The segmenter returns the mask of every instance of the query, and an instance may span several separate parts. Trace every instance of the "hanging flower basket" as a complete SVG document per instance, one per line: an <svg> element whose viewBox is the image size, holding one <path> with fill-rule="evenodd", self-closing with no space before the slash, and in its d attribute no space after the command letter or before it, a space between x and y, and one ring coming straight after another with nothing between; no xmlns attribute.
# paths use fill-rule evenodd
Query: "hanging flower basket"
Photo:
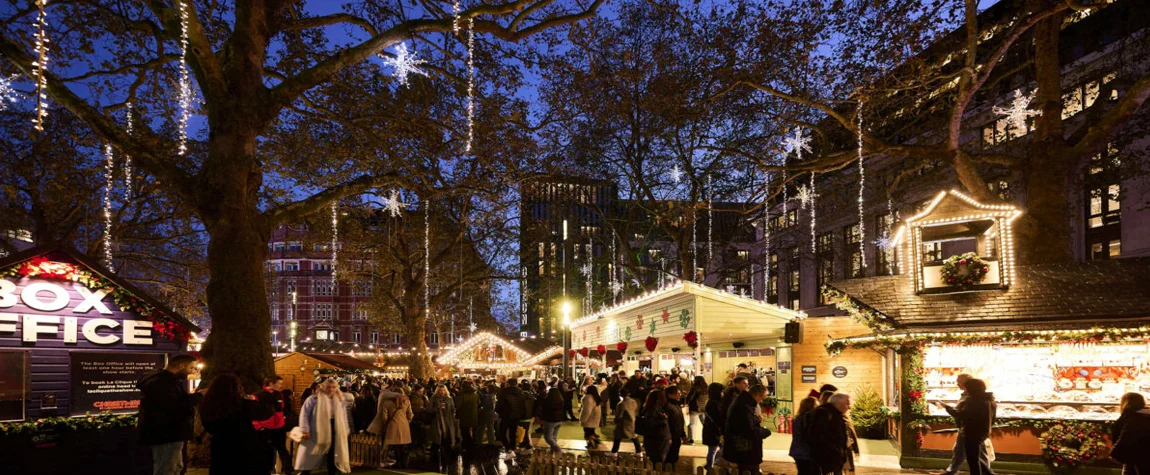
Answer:
<svg viewBox="0 0 1150 475"><path fill-rule="evenodd" d="M628 346L628 343L624 341L621 341L617 343L616 348L620 353L622 353L626 351Z"/></svg>
<svg viewBox="0 0 1150 475"><path fill-rule="evenodd" d="M599 355L606 355L606 346L602 344L601 344L597 346L597 351Z"/></svg>
<svg viewBox="0 0 1150 475"><path fill-rule="evenodd" d="M645 345L648 351L654 351L658 344L659 340L654 337L650 336L645 339Z"/></svg>
<svg viewBox="0 0 1150 475"><path fill-rule="evenodd" d="M689 331L683 335L683 338L687 343L690 348L695 349L698 347L698 334L694 331Z"/></svg>
<svg viewBox="0 0 1150 475"><path fill-rule="evenodd" d="M972 251L962 254L949 257L944 262L941 270L941 274L944 282L951 286L966 288L979 284L984 280L990 269L988 264Z"/></svg>
<svg viewBox="0 0 1150 475"><path fill-rule="evenodd" d="M589 350L587 347L583 347L577 351L579 352L579 353L582 357L587 358L589 354Z"/></svg>

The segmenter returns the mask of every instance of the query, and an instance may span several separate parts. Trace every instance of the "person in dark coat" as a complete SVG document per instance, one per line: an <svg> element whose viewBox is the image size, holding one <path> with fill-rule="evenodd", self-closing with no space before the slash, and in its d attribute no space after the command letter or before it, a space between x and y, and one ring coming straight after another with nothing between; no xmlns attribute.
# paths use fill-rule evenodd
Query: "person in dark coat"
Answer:
<svg viewBox="0 0 1150 475"><path fill-rule="evenodd" d="M564 396L565 411L568 420L575 421L579 420L574 414L573 410L574 406L574 402L580 391L578 391L577 385L573 377L568 377L561 384Z"/></svg>
<svg viewBox="0 0 1150 475"><path fill-rule="evenodd" d="M826 404L821 405L811 412L803 431L808 434L805 438L809 445L812 457L819 468L819 474L829 474L842 475L844 466L849 456L848 429L845 414L850 408L850 398L848 394L839 392L832 395Z"/></svg>
<svg viewBox="0 0 1150 475"><path fill-rule="evenodd" d="M274 412L270 418L253 423L264 445L264 449L269 453L263 457L269 465L265 473L280 473L275 471L275 462L278 457L285 471L289 471L292 466L291 455L287 448L285 406L282 388L284 378L277 376L271 376L264 379L262 390L257 393L256 398L261 404L272 407Z"/></svg>
<svg viewBox="0 0 1150 475"><path fill-rule="evenodd" d="M557 442L558 433L562 423L566 420L564 398L562 389L558 387L551 387L542 401L536 405L537 410L536 416L541 423L542 429L542 434L544 439L553 452L558 453L563 452Z"/></svg>
<svg viewBox="0 0 1150 475"><path fill-rule="evenodd" d="M720 412L720 406L724 388L722 384L718 383L711 383L708 387L709 397L704 409L702 440L703 444L708 447L708 451L705 468L711 468L714 464L715 458L721 446L722 427L720 422L725 419Z"/></svg>
<svg viewBox="0 0 1150 475"><path fill-rule="evenodd" d="M527 416L525 410L526 406L524 393L518 386L518 381L514 378L509 378L505 386L499 392L496 398L496 412L500 417L499 423L498 436L505 450L513 452L517 439L517 432L519 420Z"/></svg>
<svg viewBox="0 0 1150 475"><path fill-rule="evenodd" d="M364 385L355 396L354 400L353 417L353 427L355 432L364 432L376 417L377 407L378 401L369 385Z"/></svg>
<svg viewBox="0 0 1150 475"><path fill-rule="evenodd" d="M1145 399L1141 394L1131 392L1123 395L1120 401L1120 417L1112 426L1111 440L1114 441L1110 457L1124 464L1122 475L1150 475L1150 451L1145 450L1150 447L1150 408L1146 407Z"/></svg>
<svg viewBox="0 0 1150 475"><path fill-rule="evenodd" d="M964 432L956 419L955 423L958 430L957 436L952 451L952 460L950 464L940 475L957 475L966 459ZM966 396L965 385L973 376L967 373L963 373L956 376L956 386L963 391L956 406L961 407L965 405ZM955 408L940 403L936 403L953 416ZM979 459L986 456L985 449Z"/></svg>
<svg viewBox="0 0 1150 475"><path fill-rule="evenodd" d="M762 420L758 415L756 409L760 403L767 397L767 388L762 385L756 385L747 392L741 392L738 397L730 406L725 426L723 450L723 458L728 461L737 465L740 473L747 471L753 474L759 473L759 468L763 460L763 439L771 435L771 431L761 425Z"/></svg>
<svg viewBox="0 0 1150 475"><path fill-rule="evenodd" d="M642 407L640 420L638 424L641 428L643 437L643 449L647 454L649 460L654 463L664 463L668 451L671 443L671 432L666 410L667 400L665 391L652 391L648 393L647 398Z"/></svg>
<svg viewBox="0 0 1150 475"><path fill-rule="evenodd" d="M624 375L622 376L619 374L612 374L607 390L607 398L610 412L613 414L622 397L621 392L624 386L621 378L625 378L625 373L620 372Z"/></svg>
<svg viewBox="0 0 1150 475"><path fill-rule="evenodd" d="M748 392L750 388L747 379L740 377L736 377L732 382L731 386L726 390L720 402L720 415L723 419L719 424L724 427L724 434L725 432L726 418L729 413L729 408L740 395L741 393Z"/></svg>
<svg viewBox="0 0 1150 475"><path fill-rule="evenodd" d="M230 374L222 374L213 379L203 399L200 412L202 424L206 431L212 435L209 475L223 475L227 474L246 475L261 473L267 473L267 453L263 448L263 444L252 422L266 420L274 414L274 407L259 402L253 395L245 395L239 378Z"/></svg>
<svg viewBox="0 0 1150 475"><path fill-rule="evenodd" d="M819 468L813 457L808 438L808 424L811 413L817 406L817 398L807 396L799 404L792 425L792 440L788 454L795 460L798 475L819 475Z"/></svg>
<svg viewBox="0 0 1150 475"><path fill-rule="evenodd" d="M664 463L671 464L677 463L681 446L686 436L686 425L681 404L682 392L677 386L669 386L665 391L668 402L665 410L667 414L670 433L670 443Z"/></svg>
<svg viewBox="0 0 1150 475"><path fill-rule="evenodd" d="M461 389L455 399L456 409L456 416L458 420L464 449L470 449L474 444L477 436L476 432L479 424L479 396L472 385L471 381L463 381L461 385Z"/></svg>
<svg viewBox="0 0 1150 475"><path fill-rule="evenodd" d="M966 457L971 475L993 475L987 458L981 455L985 452L985 442L989 437L996 414L996 404L992 393L987 393L985 381L978 379L970 379L965 386L967 398L961 408L947 409L955 419L957 424L962 427Z"/></svg>
<svg viewBox="0 0 1150 475"><path fill-rule="evenodd" d="M195 407L200 398L200 394L188 394L186 376L191 373L196 362L196 357L181 353L170 358L164 368L144 375L135 386L141 391L142 398L139 406L138 423L141 444L150 446L153 457L153 475L177 475L183 471L183 447L186 441L192 438Z"/></svg>

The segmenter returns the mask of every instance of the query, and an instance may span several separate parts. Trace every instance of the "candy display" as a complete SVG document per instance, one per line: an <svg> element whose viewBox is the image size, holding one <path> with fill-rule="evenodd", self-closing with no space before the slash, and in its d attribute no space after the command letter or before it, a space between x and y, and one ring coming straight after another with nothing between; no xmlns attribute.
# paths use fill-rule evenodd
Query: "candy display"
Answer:
<svg viewBox="0 0 1150 475"><path fill-rule="evenodd" d="M998 401L998 417L1021 418L1093 420L1116 419L1119 399L1124 392L1141 392L1150 396L1150 343L1109 344L1075 344L951 345L932 345L924 348L924 373L927 402L956 403L962 394L955 381L958 374L967 373L985 380ZM930 403L929 415L946 416L946 411Z"/></svg>

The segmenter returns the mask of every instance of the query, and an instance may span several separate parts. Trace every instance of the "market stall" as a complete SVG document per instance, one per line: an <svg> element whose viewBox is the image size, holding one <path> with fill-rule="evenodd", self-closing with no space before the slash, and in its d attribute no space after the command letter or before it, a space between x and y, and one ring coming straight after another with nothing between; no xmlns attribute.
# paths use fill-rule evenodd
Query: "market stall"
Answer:
<svg viewBox="0 0 1150 475"><path fill-rule="evenodd" d="M909 240L899 243L902 275L835 282L823 292L828 300L870 328L872 333L828 341L828 354L864 349L888 353L897 363L883 383L897 388L903 467L941 468L946 465L955 436L952 420L935 403L955 404L961 395L954 379L964 372L986 381L999 403L997 426L991 437L999 463L1016 464L1018 470L1061 470L1090 464L1106 468L1107 423L1116 418L1119 399L1124 392L1150 392L1150 294L1144 290L1150 278L1150 260L1127 259L1051 265L1014 265L1010 220L1019 214L1005 205L987 206L953 191L940 194L924 212L909 219L900 234ZM984 253L1002 265L993 268ZM1072 452L1052 448L1074 447Z"/></svg>
<svg viewBox="0 0 1150 475"><path fill-rule="evenodd" d="M124 473L135 473L150 466L150 452L138 446L134 419L142 396L134 385L143 374L163 367L170 355L186 351L188 341L199 328L81 253L58 247L38 247L0 259L0 453L21 453L26 456L5 459L5 469L17 473L70 473L84 469L75 457L63 456L85 446L84 464L102 464Z"/></svg>
<svg viewBox="0 0 1150 475"><path fill-rule="evenodd" d="M533 355L504 339L486 331L481 331L437 357L436 364L453 367L465 372L478 371L505 374L525 370L529 367L527 363Z"/></svg>
<svg viewBox="0 0 1150 475"><path fill-rule="evenodd" d="M572 322L571 327L572 348L578 353L585 352L594 358L604 351L618 350L627 355L622 362L623 369L630 371L641 369L655 373L668 373L675 368L689 375L703 375L709 381L727 382L739 363L755 363L763 375L778 373L779 393L789 396L792 372L788 342L784 339L787 325L803 317L803 313L689 282L679 282L664 289L649 293Z"/></svg>

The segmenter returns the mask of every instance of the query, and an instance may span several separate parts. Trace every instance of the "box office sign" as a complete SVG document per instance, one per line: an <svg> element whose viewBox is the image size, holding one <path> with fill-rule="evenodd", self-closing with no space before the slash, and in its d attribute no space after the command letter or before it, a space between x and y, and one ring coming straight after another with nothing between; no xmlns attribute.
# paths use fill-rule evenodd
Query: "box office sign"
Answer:
<svg viewBox="0 0 1150 475"><path fill-rule="evenodd" d="M71 390L70 415L79 415L109 411L116 413L133 413L137 411L142 396L136 386L137 381L146 373L164 367L165 355L157 353L91 352L73 352L70 354L71 366L70 384Z"/></svg>
<svg viewBox="0 0 1150 475"><path fill-rule="evenodd" d="M82 284L70 282L54 282L36 279L19 290L11 280L0 279L0 336L15 334L24 343L36 343L42 340L63 338L64 343L77 343L80 339L98 345L114 345L121 342L125 345L148 346L153 344L153 322L143 320L105 318L114 315L102 299L106 296L104 290L91 290ZM42 313L56 313L56 315L46 315Z"/></svg>

